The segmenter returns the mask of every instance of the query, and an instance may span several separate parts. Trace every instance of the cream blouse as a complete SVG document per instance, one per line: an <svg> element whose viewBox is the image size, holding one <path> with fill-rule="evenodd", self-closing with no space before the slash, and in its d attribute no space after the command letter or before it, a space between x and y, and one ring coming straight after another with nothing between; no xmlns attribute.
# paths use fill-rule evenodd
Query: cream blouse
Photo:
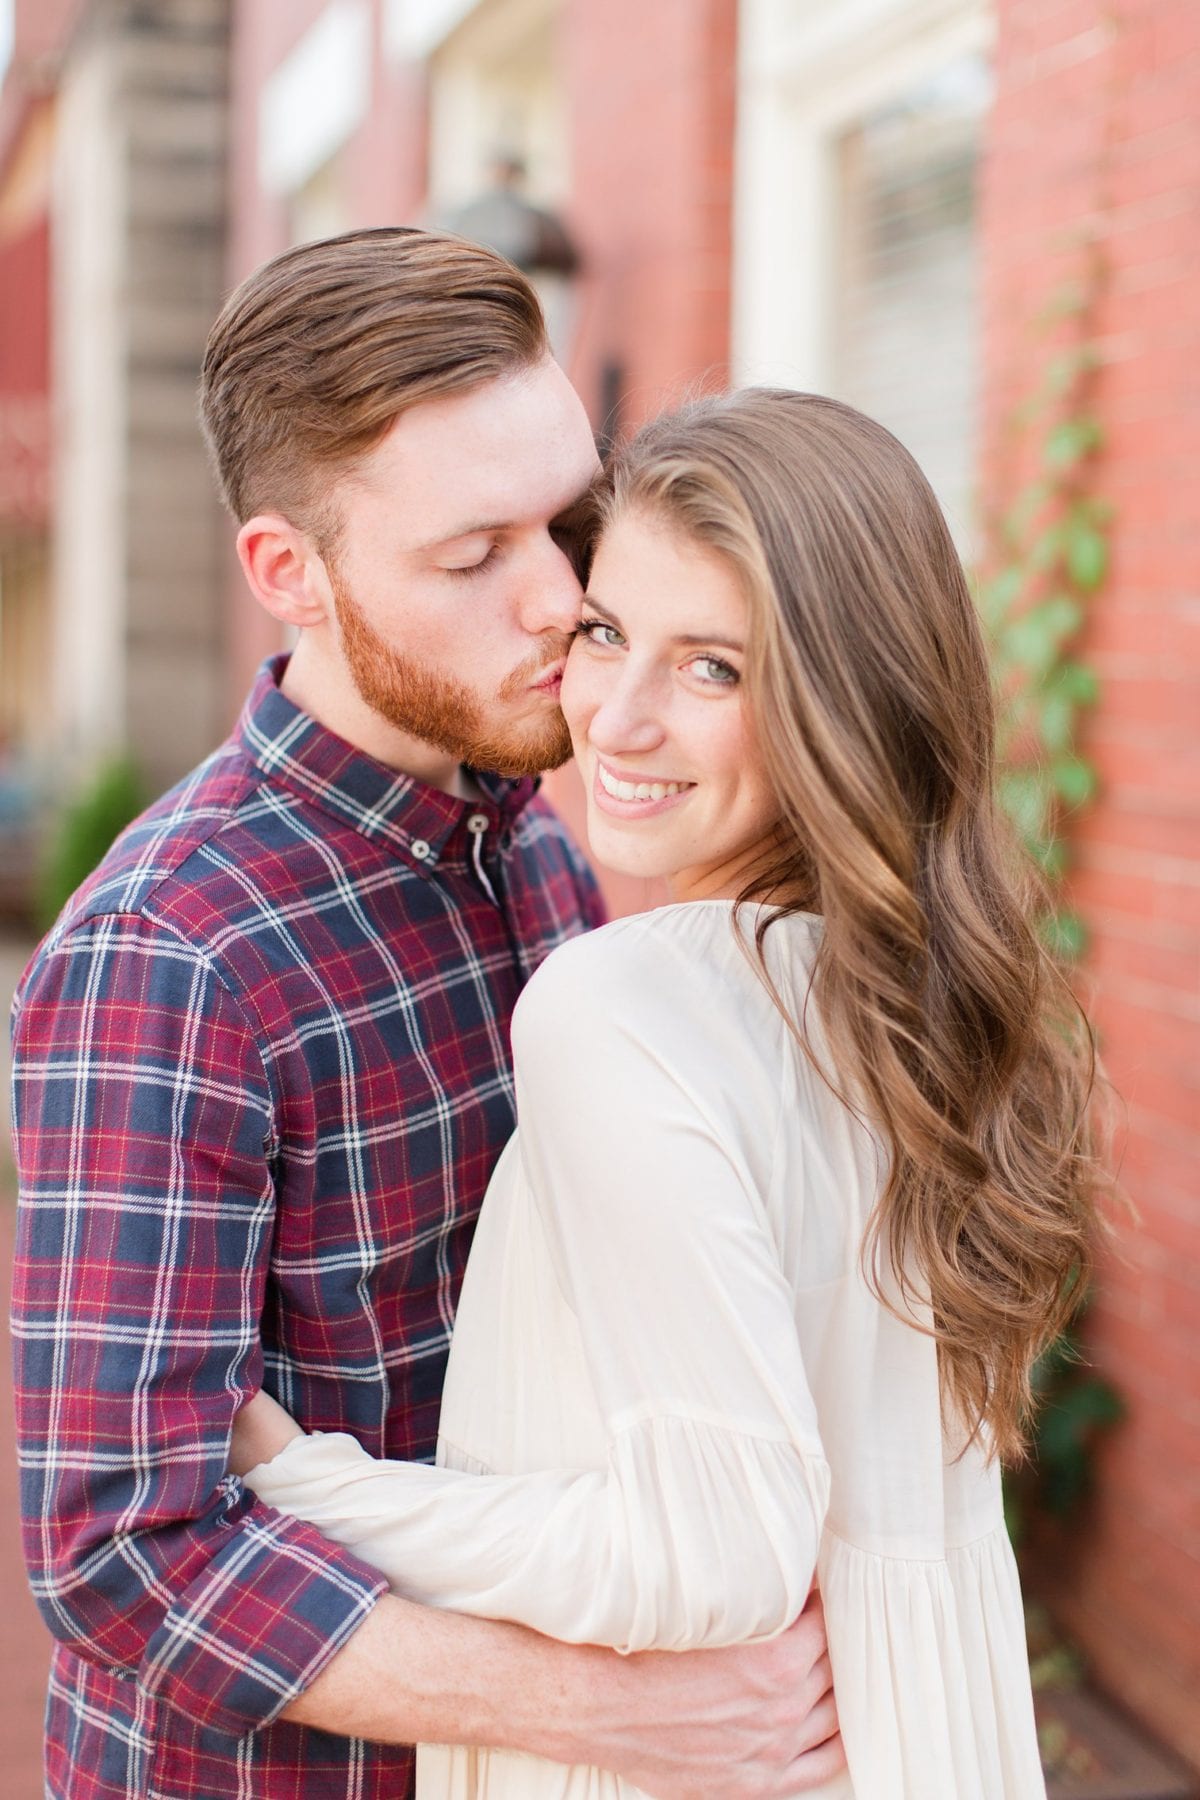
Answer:
<svg viewBox="0 0 1200 1800"><path fill-rule="evenodd" d="M999 1468L943 1428L934 1340L882 1306L864 1278L859 1251L886 1165L882 1147L799 1049L743 948L755 918L719 901L681 904L617 922L554 952L522 994L512 1026L519 1127L497 1166L482 1210L453 1336L436 1467L372 1460L345 1434L303 1438L246 1478L264 1501L306 1518L383 1569L398 1592L433 1605L523 1623L558 1638L632 1650L717 1645L778 1632L800 1612L815 1578L823 1594L848 1773L820 1791L834 1800L1038 1800L1043 1797L1017 1575L1002 1519ZM607 1771L566 1768L510 1753L422 1747L418 1757L418 1800L633 1800L638 1791ZM821 924L806 914L775 923L766 938L770 970L793 1018L800 1018ZM805 1022L817 1061L825 1055L812 1006Z"/></svg>

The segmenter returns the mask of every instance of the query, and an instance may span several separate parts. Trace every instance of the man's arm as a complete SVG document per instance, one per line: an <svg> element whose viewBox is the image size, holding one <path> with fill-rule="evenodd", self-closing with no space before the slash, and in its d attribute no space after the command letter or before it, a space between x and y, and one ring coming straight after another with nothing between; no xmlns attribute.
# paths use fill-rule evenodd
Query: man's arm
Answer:
<svg viewBox="0 0 1200 1800"><path fill-rule="evenodd" d="M786 1800L820 1787L845 1767L836 1721L821 1605L815 1597L789 1631L768 1642L693 1653L645 1652L625 1657L605 1649L565 1645L522 1628L415 1606L395 1596L385 1596L355 1635L283 1716L296 1722L384 1741L454 1743L520 1750L566 1764L595 1764L613 1770L658 1800Z"/></svg>
<svg viewBox="0 0 1200 1800"><path fill-rule="evenodd" d="M259 1323L274 1214L272 1103L261 1055L246 1018L204 958L166 929L133 915L91 919L44 949L24 988L14 1026L13 1100L20 1201L13 1317L25 1549L35 1597L53 1634L87 1660L135 1675L146 1691L205 1725L236 1736L270 1721L349 1640L385 1586L376 1573L312 1529L271 1512L225 1473L235 1408L260 1381Z"/></svg>

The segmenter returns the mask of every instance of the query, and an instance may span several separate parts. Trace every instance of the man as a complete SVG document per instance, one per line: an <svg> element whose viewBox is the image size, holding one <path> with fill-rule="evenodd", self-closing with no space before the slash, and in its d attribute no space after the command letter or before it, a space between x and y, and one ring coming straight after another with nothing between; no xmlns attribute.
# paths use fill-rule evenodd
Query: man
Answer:
<svg viewBox="0 0 1200 1800"><path fill-rule="evenodd" d="M548 355L538 306L522 276L490 252L430 234L383 229L298 248L260 270L230 299L209 340L201 391L204 423L250 588L299 637L295 651L262 671L233 737L120 839L35 956L14 1005L14 1105L22 1206L14 1302L27 1552L36 1596L56 1639L47 1732L48 1792L77 1800L405 1796L415 1739L488 1743L615 1768L660 1796L800 1793L840 1765L819 1616L811 1612L778 1644L682 1657L623 1658L409 1605L349 1553L262 1505L225 1468L238 1403L264 1383L309 1428L351 1430L373 1453L431 1456L448 1338L471 1230L489 1173L513 1125L507 1027L520 986L554 945L601 916L590 876L530 778L569 753L555 692L580 599L566 534L596 459L580 403Z"/></svg>

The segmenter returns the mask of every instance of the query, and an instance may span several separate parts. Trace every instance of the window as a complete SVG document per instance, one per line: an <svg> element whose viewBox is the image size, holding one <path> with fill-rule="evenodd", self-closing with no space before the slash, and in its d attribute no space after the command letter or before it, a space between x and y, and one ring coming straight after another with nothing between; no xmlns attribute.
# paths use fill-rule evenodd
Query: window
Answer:
<svg viewBox="0 0 1200 1800"><path fill-rule="evenodd" d="M847 0L834 9L820 0L741 0L735 218L734 367L738 382L768 382L835 394L881 420L911 449L929 476L964 551L972 527L978 372L976 189L978 160L991 96L990 51L996 25L991 0Z"/></svg>
<svg viewBox="0 0 1200 1800"><path fill-rule="evenodd" d="M836 252L830 383L833 392L885 423L915 455L935 487L961 542L969 531L976 434L977 313L976 178L980 129L989 93L988 69L981 57L962 58L894 101L876 109L838 137L835 150Z"/></svg>

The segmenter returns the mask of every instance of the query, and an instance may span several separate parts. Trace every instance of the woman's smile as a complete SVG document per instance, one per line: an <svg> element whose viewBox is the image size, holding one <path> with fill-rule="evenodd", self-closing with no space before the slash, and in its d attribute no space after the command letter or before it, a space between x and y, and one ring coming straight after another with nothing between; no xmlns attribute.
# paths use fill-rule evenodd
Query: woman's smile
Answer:
<svg viewBox="0 0 1200 1800"><path fill-rule="evenodd" d="M594 790L596 804L614 817L643 818L651 816L684 798L696 787L695 783L614 768L597 757Z"/></svg>

